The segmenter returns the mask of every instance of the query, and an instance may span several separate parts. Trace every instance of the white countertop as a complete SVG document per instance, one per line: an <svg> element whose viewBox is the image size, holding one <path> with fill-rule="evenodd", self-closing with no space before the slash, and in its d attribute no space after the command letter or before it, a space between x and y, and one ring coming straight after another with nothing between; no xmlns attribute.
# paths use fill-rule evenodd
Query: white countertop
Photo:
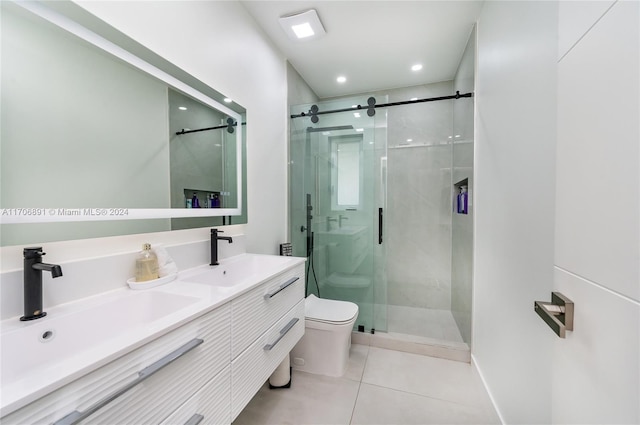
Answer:
<svg viewBox="0 0 640 425"><path fill-rule="evenodd" d="M153 288L141 290L132 290L123 281L123 288L46 309L48 315L38 320L22 322L16 317L0 322L0 348L2 352L0 375L0 418L73 381L226 303L266 281L305 262L305 258L250 254L242 254L219 261L219 266L204 265L180 272L175 281ZM79 323L73 322L72 329L54 329L62 323L72 323L65 319L89 310L104 311L111 303L134 302L138 298L124 299L142 293L158 293L158 299L167 299L166 294L183 301L185 305L175 311L157 318L148 318L143 325L116 323L113 334L106 333L104 338L94 343L83 343L85 333L93 333L92 323ZM72 343L78 346L69 347L60 360L47 362L47 357L43 355L41 361L36 358L31 367L14 363L23 361L19 349L29 350L33 344L35 353L29 352L36 357L39 346L32 340L50 329L59 333L74 332ZM238 279L236 285L216 286L210 284L189 282L192 277L206 271L215 269L219 272L228 270L231 278ZM260 267L244 267L248 272L240 276L238 271L245 262L250 262ZM28 369L28 372L11 373L20 368ZM61 334L58 346L63 345Z"/></svg>

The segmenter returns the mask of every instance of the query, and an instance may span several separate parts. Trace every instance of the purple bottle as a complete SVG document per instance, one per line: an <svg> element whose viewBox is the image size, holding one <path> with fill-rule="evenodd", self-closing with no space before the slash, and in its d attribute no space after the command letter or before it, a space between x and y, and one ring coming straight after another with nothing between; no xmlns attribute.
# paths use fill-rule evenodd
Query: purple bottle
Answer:
<svg viewBox="0 0 640 425"><path fill-rule="evenodd" d="M461 186L460 200L459 207L459 212L463 214L467 214L468 212L468 197L467 186Z"/></svg>

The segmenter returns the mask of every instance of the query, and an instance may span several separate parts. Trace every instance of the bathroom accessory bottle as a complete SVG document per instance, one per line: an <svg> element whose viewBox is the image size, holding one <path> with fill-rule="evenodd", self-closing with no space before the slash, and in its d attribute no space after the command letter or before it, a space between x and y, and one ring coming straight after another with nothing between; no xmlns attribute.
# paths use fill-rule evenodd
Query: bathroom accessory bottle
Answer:
<svg viewBox="0 0 640 425"><path fill-rule="evenodd" d="M461 186L460 201L461 206L460 204L461 213L463 214L467 214L468 212L468 199L467 186Z"/></svg>
<svg viewBox="0 0 640 425"><path fill-rule="evenodd" d="M136 282L142 282L159 278L158 270L159 272L158 260L156 254L151 250L151 246L149 243L145 243L142 250L136 259L136 269L135 274Z"/></svg>
<svg viewBox="0 0 640 425"><path fill-rule="evenodd" d="M459 187L458 189L459 191L457 195L456 202L456 209L458 214L461 214L462 212L462 187Z"/></svg>
<svg viewBox="0 0 640 425"><path fill-rule="evenodd" d="M199 201L197 196L195 192L194 191L192 198L192 208L200 208Z"/></svg>

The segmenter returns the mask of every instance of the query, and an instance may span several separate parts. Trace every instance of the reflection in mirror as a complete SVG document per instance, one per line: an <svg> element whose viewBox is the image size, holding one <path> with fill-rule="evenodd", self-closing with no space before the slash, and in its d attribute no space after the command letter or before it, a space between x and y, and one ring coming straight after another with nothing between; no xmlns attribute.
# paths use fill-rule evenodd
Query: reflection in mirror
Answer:
<svg viewBox="0 0 640 425"><path fill-rule="evenodd" d="M173 149L179 143L195 145L189 135L175 137L167 118L170 114L169 92L184 96L183 92L199 93L177 80L182 92L173 91L170 84L144 72L11 2L1 2L2 59L1 152L1 208L42 210L45 215L57 215L74 222L13 224L3 215L0 233L2 246L52 241L68 240L230 224L229 208L243 207L242 216L233 216L233 224L246 222L246 190L236 190L240 183L244 186L245 150L238 147L245 143L243 130L231 134L218 130L209 133L221 133L211 138L206 157L204 145L195 160L173 158ZM142 220L124 216L100 218L100 221L76 222L87 208L147 209L168 212ZM220 208L190 213L186 209L185 190L201 189L219 193ZM242 123L243 109L234 105L235 112L221 105L223 113L190 97L184 97L209 112L212 121L203 126L217 125L231 114ZM182 182L182 193L173 192L174 177L191 178ZM218 217L171 218L209 213ZM201 97L211 100L213 90L205 87L209 92ZM201 83L189 76L190 83ZM163 63L166 70L173 65Z"/></svg>
<svg viewBox="0 0 640 425"><path fill-rule="evenodd" d="M169 88L169 111L171 208L237 208L238 201L236 188L237 184L236 159L238 155L236 141L236 128L238 124L233 118L176 91ZM199 223L204 227L212 224L209 216L201 218L172 218L172 229L192 228Z"/></svg>
<svg viewBox="0 0 640 425"><path fill-rule="evenodd" d="M330 137L332 165L331 169L332 201L332 210L361 209L361 182L363 170L362 169L362 140L363 138L361 134L356 134L334 137Z"/></svg>

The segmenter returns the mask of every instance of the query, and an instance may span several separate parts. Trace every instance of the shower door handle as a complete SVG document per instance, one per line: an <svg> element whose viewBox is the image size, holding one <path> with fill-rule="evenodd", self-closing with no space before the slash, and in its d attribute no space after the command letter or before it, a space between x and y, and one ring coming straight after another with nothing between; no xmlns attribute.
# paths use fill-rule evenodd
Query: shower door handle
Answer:
<svg viewBox="0 0 640 425"><path fill-rule="evenodd" d="M383 242L383 208L379 208L378 213L378 244L382 244Z"/></svg>

